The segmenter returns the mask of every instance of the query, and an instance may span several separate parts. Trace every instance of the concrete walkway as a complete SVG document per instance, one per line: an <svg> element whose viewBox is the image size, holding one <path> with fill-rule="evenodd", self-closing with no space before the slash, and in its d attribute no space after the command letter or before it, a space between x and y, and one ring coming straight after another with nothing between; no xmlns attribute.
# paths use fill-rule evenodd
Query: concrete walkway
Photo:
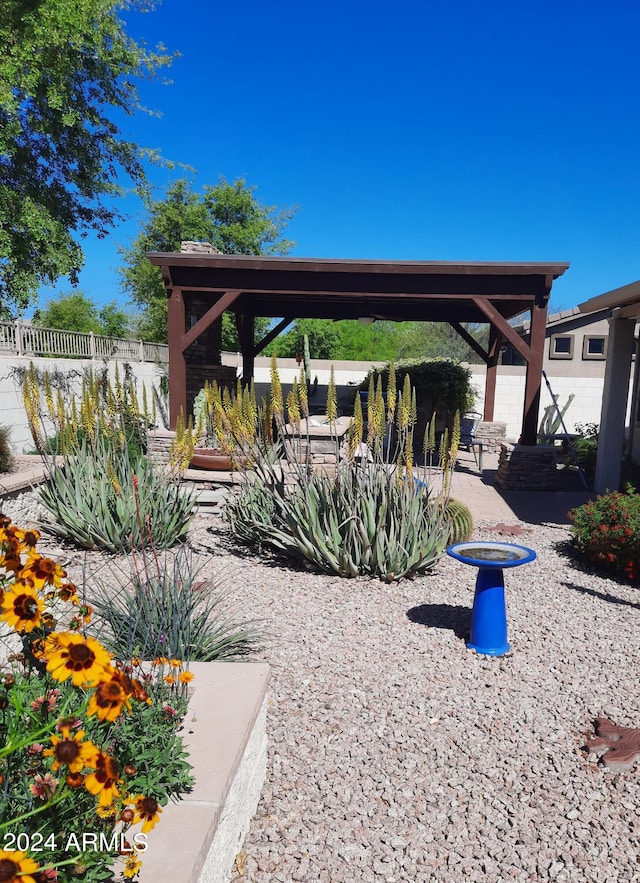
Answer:
<svg viewBox="0 0 640 883"><path fill-rule="evenodd" d="M533 524L551 523L556 524L570 524L567 512L593 498L595 494L586 492L581 486L578 476L571 473L558 473L558 491L506 491L495 485L499 455L485 452L481 476L472 453L460 451L451 487L451 495L465 503L469 508L476 523L513 525L522 522Z"/></svg>

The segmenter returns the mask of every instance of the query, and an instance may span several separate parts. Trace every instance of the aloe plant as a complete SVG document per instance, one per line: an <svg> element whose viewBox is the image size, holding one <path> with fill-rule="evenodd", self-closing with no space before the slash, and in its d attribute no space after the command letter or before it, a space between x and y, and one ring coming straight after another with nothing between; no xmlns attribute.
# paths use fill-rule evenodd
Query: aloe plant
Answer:
<svg viewBox="0 0 640 883"><path fill-rule="evenodd" d="M399 479L399 474L379 463L364 461L356 467L345 461L338 468L334 479L323 473L299 470L294 483L288 485L280 468L272 464L259 464L255 477L244 482L237 497L228 502L226 513L232 531L236 537L252 544L259 543L270 546L288 556L304 560L322 571L346 577L367 574L389 582L431 568L442 554L449 540L449 527L442 508L430 500L429 488Z"/></svg>
<svg viewBox="0 0 640 883"><path fill-rule="evenodd" d="M53 516L55 522L45 525L48 531L84 549L102 549L113 552L143 547L153 542L158 548L167 548L185 537L195 509L196 500L193 494L183 490L142 455L132 462L125 448L121 448L114 440L99 436L91 444L84 440L78 443L74 456L66 459L63 465L51 465L47 481L39 491L41 501Z"/></svg>

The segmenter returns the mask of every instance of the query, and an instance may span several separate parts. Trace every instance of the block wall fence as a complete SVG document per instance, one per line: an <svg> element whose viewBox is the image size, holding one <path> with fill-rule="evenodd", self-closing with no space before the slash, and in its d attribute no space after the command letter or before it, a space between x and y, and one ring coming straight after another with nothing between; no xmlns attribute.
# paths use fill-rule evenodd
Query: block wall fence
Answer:
<svg viewBox="0 0 640 883"><path fill-rule="evenodd" d="M0 358L0 424L11 426L11 443L16 454L34 449L22 402L21 388L13 369L20 367L27 368L32 361L39 370L58 371L75 375L74 383L79 390L82 369L92 367L96 372L108 364L110 377L114 377L116 363L98 360L58 358L36 358L9 356ZM602 401L603 377L589 376L584 377L553 375L552 369L547 371L553 391L562 407L572 392L575 396L564 418L568 431L573 432L577 423L599 423ZM517 441L520 431L524 398L525 368L517 366L502 366L498 368L494 420L507 423L507 438ZM373 363L361 362L311 360L312 380L318 377L318 389L309 403L321 406L325 401L331 366L333 364L338 391L338 404L346 405L354 399L354 386L363 380ZM167 365L133 361L129 363L140 392L143 382L149 395L152 385L158 388L161 378L167 369ZM255 366L255 379L258 398L268 390L270 381L270 359L258 357ZM285 395L300 370L294 359L278 359L278 367ZM472 383L477 394L475 407L479 412L483 410L485 375L484 366L471 365ZM235 354L223 353L222 363L240 369L242 359ZM541 415L552 400L543 381L541 396ZM123 363L119 363L121 376Z"/></svg>

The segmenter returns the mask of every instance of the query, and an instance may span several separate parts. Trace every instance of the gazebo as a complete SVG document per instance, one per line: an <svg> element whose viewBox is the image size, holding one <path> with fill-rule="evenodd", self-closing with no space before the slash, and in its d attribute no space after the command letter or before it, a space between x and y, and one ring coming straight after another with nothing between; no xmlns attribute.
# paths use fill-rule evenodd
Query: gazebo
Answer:
<svg viewBox="0 0 640 883"><path fill-rule="evenodd" d="M220 361L219 330L223 311L234 312L242 351L243 381L252 377L255 357L296 318L351 319L448 322L487 364L484 419L493 420L497 369L501 343L505 338L521 353L527 364L521 441L525 444L536 444L547 309L553 281L565 272L569 263L519 263L359 260L223 255L202 248L195 252L148 253L149 262L161 268L168 298L170 419L173 428L181 409L186 415L188 399L193 400L193 390L188 395L188 376L194 369L199 387L207 376L214 377ZM485 351L468 333L462 323L489 323L489 346ZM277 317L281 320L261 341L254 342L254 317ZM530 332L527 340L517 335L509 320L530 310Z"/></svg>

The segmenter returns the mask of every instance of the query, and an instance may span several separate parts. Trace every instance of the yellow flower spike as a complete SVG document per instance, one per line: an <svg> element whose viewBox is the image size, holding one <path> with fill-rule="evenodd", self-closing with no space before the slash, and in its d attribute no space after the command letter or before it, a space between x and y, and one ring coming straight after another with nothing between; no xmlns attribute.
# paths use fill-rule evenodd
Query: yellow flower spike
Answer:
<svg viewBox="0 0 640 883"><path fill-rule="evenodd" d="M35 403L40 403L40 389L39 387L37 371L33 362L30 362L28 372L28 381L31 397Z"/></svg>
<svg viewBox="0 0 640 883"><path fill-rule="evenodd" d="M295 378L294 380L292 388L287 395L287 414L289 423L295 428L298 429L300 425L301 414L300 413L300 406L297 380Z"/></svg>
<svg viewBox="0 0 640 883"><path fill-rule="evenodd" d="M271 356L271 407L273 415L277 420L283 415L283 394L277 364L277 360L275 354Z"/></svg>
<svg viewBox="0 0 640 883"><path fill-rule="evenodd" d="M44 375L44 396L50 417L54 412L54 402L50 376L48 370L45 370Z"/></svg>
<svg viewBox="0 0 640 883"><path fill-rule="evenodd" d="M387 387L387 420L389 424L393 424L397 397L397 388L395 363L391 361L389 368L389 377Z"/></svg>
<svg viewBox="0 0 640 883"><path fill-rule="evenodd" d="M357 393L354 404L354 416L348 431L348 451L350 459L354 458L357 450L362 442L364 428L362 406L360 397Z"/></svg>
<svg viewBox="0 0 640 883"><path fill-rule="evenodd" d="M300 374L300 378L298 384L298 393L300 405L300 411L303 418L308 419L309 415L308 395L307 386L307 379L305 373L304 367L301 367Z"/></svg>
<svg viewBox="0 0 640 883"><path fill-rule="evenodd" d="M142 413L145 423L149 423L149 415L148 402L146 388L146 384L143 383L142 388Z"/></svg>
<svg viewBox="0 0 640 883"><path fill-rule="evenodd" d="M327 391L327 395L326 416L330 423L335 421L337 417L337 394L334 369L333 365L331 365L329 383Z"/></svg>

